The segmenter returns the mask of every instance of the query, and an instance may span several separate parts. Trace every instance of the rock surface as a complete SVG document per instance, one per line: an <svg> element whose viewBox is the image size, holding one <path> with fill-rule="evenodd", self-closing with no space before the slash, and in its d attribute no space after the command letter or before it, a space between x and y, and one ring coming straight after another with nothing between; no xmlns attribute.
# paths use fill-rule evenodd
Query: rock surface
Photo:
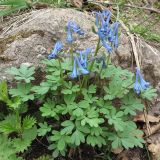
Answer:
<svg viewBox="0 0 160 160"><path fill-rule="evenodd" d="M19 19L4 28L0 36L0 79L8 77L4 71L7 68L11 66L17 66L23 63L30 63L37 66L41 60L45 58L50 52L56 40L59 39L65 43L66 35L65 27L68 21L72 20L78 23L85 32L85 36L76 41L78 49L82 49L91 46L95 45L97 39L97 35L92 32L91 28L94 24L94 17L86 13L85 13L71 9L41 9L43 10L33 11L28 14L21 15L21 19ZM141 65L144 72L147 80L151 81L153 85L158 86L160 82L160 52L153 48L147 44L145 42L141 41L138 54L139 54ZM115 63L119 64L123 67L135 67L134 56L133 57L132 47L129 39L125 33L121 33L120 40L120 45L117 51L113 56ZM66 49L69 46L65 45Z"/></svg>

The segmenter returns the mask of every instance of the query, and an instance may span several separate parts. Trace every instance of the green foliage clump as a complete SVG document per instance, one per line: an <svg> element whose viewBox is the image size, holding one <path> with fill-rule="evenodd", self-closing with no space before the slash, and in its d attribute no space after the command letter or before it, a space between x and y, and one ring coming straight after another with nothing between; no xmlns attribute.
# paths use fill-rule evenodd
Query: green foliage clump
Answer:
<svg viewBox="0 0 160 160"><path fill-rule="evenodd" d="M95 52L94 57L87 59L88 54L85 58L86 65L84 69L81 63L80 65L79 59L82 60L84 56L78 57L76 51L75 54L71 44L70 55L64 56L59 51L62 45L59 41L58 45L54 49L49 57L55 58L50 60L46 59L42 62L45 66L44 78L38 85L34 77L35 69L36 68L22 65L18 68L13 67L7 72L14 76L16 83L14 87L8 89L6 82L2 81L0 83L0 100L6 104L7 108L7 115L0 122L0 134L7 137L8 141L5 139L4 144L8 147L8 151L13 150L9 147L14 147L14 152L7 155L16 156L15 153L25 152L32 142L37 136L42 137L46 137L49 143L48 149L52 151L53 158L67 155L71 149L75 150L80 149L82 144L92 147L115 149L123 147L123 148L127 149L135 147L143 147L143 132L137 128L136 124L132 119L137 111L142 111L144 107L143 103L152 100L156 95L156 90L149 86L147 82L146 83L139 72L140 80L133 73L112 64L110 59L111 49L102 35L102 32L99 33L99 38ZM100 59L96 57L101 46L100 40L107 50L109 48L109 54L104 56ZM34 106L39 116L36 119L30 111L29 113L29 108ZM79 26L70 22L71 25L73 25L76 32L81 34L83 33ZM117 34L115 46L118 46L118 30ZM138 96L133 90L133 86L138 90ZM83 74L76 71L83 71ZM77 69L76 63L78 64L79 68ZM8 142L13 145L8 146ZM73 39L69 39L71 43Z"/></svg>

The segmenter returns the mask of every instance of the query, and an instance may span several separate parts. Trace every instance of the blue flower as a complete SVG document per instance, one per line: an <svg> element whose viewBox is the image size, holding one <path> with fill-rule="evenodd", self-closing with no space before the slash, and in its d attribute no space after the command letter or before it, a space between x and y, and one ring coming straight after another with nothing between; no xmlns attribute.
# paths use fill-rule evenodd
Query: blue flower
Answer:
<svg viewBox="0 0 160 160"><path fill-rule="evenodd" d="M142 89L140 83L139 82L135 82L134 87L134 91L138 94L140 94Z"/></svg>
<svg viewBox="0 0 160 160"><path fill-rule="evenodd" d="M109 42L113 42L114 41L114 37L112 29L110 28L108 32L108 40Z"/></svg>
<svg viewBox="0 0 160 160"><path fill-rule="evenodd" d="M98 31L98 35L100 39L100 40L104 40L106 37L106 36L101 28L99 28Z"/></svg>
<svg viewBox="0 0 160 160"><path fill-rule="evenodd" d="M81 51L77 51L77 54L78 52L80 56L79 60L81 64L84 68L87 68L87 62L88 56L91 52L93 48L88 48L85 50Z"/></svg>
<svg viewBox="0 0 160 160"><path fill-rule="evenodd" d="M68 23L68 28L69 26L71 30L76 33L80 35L84 35L84 32L76 22L70 21Z"/></svg>
<svg viewBox="0 0 160 160"><path fill-rule="evenodd" d="M48 55L48 59L52 59L56 57L59 51L60 52L61 51L63 46L61 42L62 41L57 41L55 45L53 50L52 50L51 54Z"/></svg>
<svg viewBox="0 0 160 160"><path fill-rule="evenodd" d="M112 47L104 40L101 41L103 46L104 46L108 53L111 53L112 51Z"/></svg>
<svg viewBox="0 0 160 160"><path fill-rule="evenodd" d="M150 85L150 83L145 81L143 78L141 73L140 72L139 70L139 77L141 86L143 90L146 90ZM138 69L137 68L137 70L138 70Z"/></svg>
<svg viewBox="0 0 160 160"><path fill-rule="evenodd" d="M76 56L75 58L76 60L79 68L82 74L87 75L85 74L89 74L89 71L87 69L83 68L83 67L80 62L78 58Z"/></svg>
<svg viewBox="0 0 160 160"><path fill-rule="evenodd" d="M103 12L102 10L101 18L102 24L102 28L105 28L103 29L107 31L109 26L110 16L111 18L111 12L108 10L104 10Z"/></svg>
<svg viewBox="0 0 160 160"><path fill-rule="evenodd" d="M77 65L76 59L74 57L74 64L72 74L70 76L72 79L77 78L78 74Z"/></svg>
<svg viewBox="0 0 160 160"><path fill-rule="evenodd" d="M88 56L91 52L93 48L87 48L84 53L85 58L84 59L84 68L87 68L87 64Z"/></svg>
<svg viewBox="0 0 160 160"><path fill-rule="evenodd" d="M84 58L84 52L82 51L78 51L78 52L80 56L79 60L82 66L84 66L85 61Z"/></svg>
<svg viewBox="0 0 160 160"><path fill-rule="evenodd" d="M137 67L136 74L136 80L134 86L134 91L138 94L140 94L142 89L140 84L139 81L139 75L140 71Z"/></svg>
<svg viewBox="0 0 160 160"><path fill-rule="evenodd" d="M72 43L74 39L73 38L72 33L70 29L71 28L68 28L67 35L67 41L68 43Z"/></svg>
<svg viewBox="0 0 160 160"><path fill-rule="evenodd" d="M136 80L134 86L134 91L138 94L142 93L140 92L146 89L150 86L150 83L145 81L142 76L139 68L137 68L136 73Z"/></svg>

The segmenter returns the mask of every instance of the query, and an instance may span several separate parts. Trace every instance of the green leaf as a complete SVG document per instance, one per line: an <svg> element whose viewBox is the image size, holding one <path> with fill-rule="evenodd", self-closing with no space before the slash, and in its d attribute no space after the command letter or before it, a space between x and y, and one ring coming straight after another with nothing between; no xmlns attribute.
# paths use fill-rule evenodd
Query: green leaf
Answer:
<svg viewBox="0 0 160 160"><path fill-rule="evenodd" d="M139 99L135 98L132 94L129 94L125 96L122 100L123 105L121 107L122 110L124 110L124 114L127 115L127 114L136 115L136 112L137 110L142 111L144 107L144 106Z"/></svg>
<svg viewBox="0 0 160 160"><path fill-rule="evenodd" d="M7 101L7 104L10 108L15 110L19 108L19 110L22 102L20 97L13 97L12 99Z"/></svg>
<svg viewBox="0 0 160 160"><path fill-rule="evenodd" d="M90 85L88 89L88 93L96 93L96 90L97 86L92 84L93 85Z"/></svg>
<svg viewBox="0 0 160 160"><path fill-rule="evenodd" d="M32 117L28 116L27 116L23 119L22 124L22 126L24 130L32 128L35 124L36 123L36 119Z"/></svg>
<svg viewBox="0 0 160 160"><path fill-rule="evenodd" d="M102 147L102 145L106 145L106 143L105 139L101 136L96 136L88 135L87 138L86 142L87 140L87 144L92 145L90 146L95 147L97 145L99 146L97 147Z"/></svg>
<svg viewBox="0 0 160 160"><path fill-rule="evenodd" d="M30 83L33 79L34 80L33 74L35 73L35 67L28 67L27 65L21 64L19 69L18 69L14 67L13 67L6 72L15 76L14 78L17 80L22 81L22 80L26 82L26 83Z"/></svg>
<svg viewBox="0 0 160 160"><path fill-rule="evenodd" d="M31 140L18 138L14 138L13 140L13 144L17 152L24 152L26 149L27 151L27 149L31 144Z"/></svg>
<svg viewBox="0 0 160 160"><path fill-rule="evenodd" d="M73 122L69 120L67 120L62 123L60 124L64 127L66 127L62 129L61 132L62 135L66 134L67 135L71 134L73 129L74 129L74 125L75 126Z"/></svg>
<svg viewBox="0 0 160 160"><path fill-rule="evenodd" d="M116 131L123 131L125 127L125 123L122 118L123 118L124 113L122 111L116 112L116 110L110 110L112 111L108 114L107 112L106 117L107 119L108 117L108 122L111 126L113 124Z"/></svg>
<svg viewBox="0 0 160 160"><path fill-rule="evenodd" d="M30 89L38 94L42 95L46 94L49 90L51 88L52 84L48 82L43 82L39 84L41 85L39 86L35 86L31 88L33 89Z"/></svg>
<svg viewBox="0 0 160 160"><path fill-rule="evenodd" d="M0 81L0 101L2 101L7 102L8 100L8 92L7 85L6 81Z"/></svg>
<svg viewBox="0 0 160 160"><path fill-rule="evenodd" d="M19 124L17 124L17 119L16 115L9 115L5 117L5 120L1 121L0 124L0 132L4 133L5 134L9 134L13 132L18 132L20 128L19 129Z"/></svg>
<svg viewBox="0 0 160 160"><path fill-rule="evenodd" d="M78 130L77 130L72 134L71 139L71 143L76 145L77 146L81 145L80 144L80 143L84 143L85 142L85 138L83 133Z"/></svg>
<svg viewBox="0 0 160 160"><path fill-rule="evenodd" d="M83 116L84 113L82 109L78 107L79 108L77 108L73 111L73 115L77 117Z"/></svg>
<svg viewBox="0 0 160 160"><path fill-rule="evenodd" d="M142 92L142 95L141 93L142 98L146 99L150 101L154 98L157 97L157 92L156 94L157 90L152 88L153 87L151 87L147 89Z"/></svg>
<svg viewBox="0 0 160 160"><path fill-rule="evenodd" d="M42 123L37 124L41 127L36 131L38 132L38 136L44 136L48 133L46 132L50 132L52 128L52 126L47 124L46 122Z"/></svg>
<svg viewBox="0 0 160 160"><path fill-rule="evenodd" d="M72 90L70 89L64 89L60 92L67 95L69 94L72 94Z"/></svg>
<svg viewBox="0 0 160 160"><path fill-rule="evenodd" d="M33 100L34 99L34 95L32 94L30 94L31 86L31 84L24 84L20 83L18 84L16 89L10 89L9 92L12 96L13 97L19 97L23 100L22 101L26 102L24 101Z"/></svg>
<svg viewBox="0 0 160 160"><path fill-rule="evenodd" d="M126 121L125 127L123 131L119 131L116 133L111 132L113 133L108 133L108 140L111 140L112 142L112 148L115 149L123 146L123 147L127 149L135 147L143 147L142 143L144 143L144 140L141 138L143 134L143 132L137 129L136 124L134 122L128 121L127 123Z"/></svg>
<svg viewBox="0 0 160 160"><path fill-rule="evenodd" d="M76 95L74 94L70 94L72 95L64 95L64 100L67 105L68 103L68 105L73 103L76 97Z"/></svg>
<svg viewBox="0 0 160 160"><path fill-rule="evenodd" d="M81 100L78 104L78 106L81 108L85 108L83 109L88 108L89 108L90 105L88 101L84 100Z"/></svg>
<svg viewBox="0 0 160 160"><path fill-rule="evenodd" d="M55 117L57 115L55 111L55 103L52 101L48 99L48 101L41 107L40 108L41 113L42 111L42 116L45 117Z"/></svg>
<svg viewBox="0 0 160 160"><path fill-rule="evenodd" d="M62 139L61 138L58 142L58 146L57 144L58 150L62 151L63 149L64 151L65 145L65 141Z"/></svg>
<svg viewBox="0 0 160 160"><path fill-rule="evenodd" d="M54 135L50 136L50 141L54 141L55 143L53 146L53 150L55 148L59 150L61 153L61 151L65 151L66 147L67 144L70 143L70 136L64 135L60 135L62 134L58 131L55 131L55 130L51 133Z"/></svg>
<svg viewBox="0 0 160 160"><path fill-rule="evenodd" d="M37 137L37 128L38 127L34 126L32 128L24 130L22 134L22 139L27 140L25 139L32 141Z"/></svg>
<svg viewBox="0 0 160 160"><path fill-rule="evenodd" d="M16 152L17 152L14 147L13 144L13 143L10 138L7 138L7 136L1 134L0 137L0 145L1 143L0 148L0 159L5 160L23 160L21 159L16 156Z"/></svg>

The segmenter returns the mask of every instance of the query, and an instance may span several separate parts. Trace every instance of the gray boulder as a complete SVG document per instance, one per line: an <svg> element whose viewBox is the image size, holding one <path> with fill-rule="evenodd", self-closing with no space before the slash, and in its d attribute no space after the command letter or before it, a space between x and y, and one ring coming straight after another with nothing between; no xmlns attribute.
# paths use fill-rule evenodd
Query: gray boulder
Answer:
<svg viewBox="0 0 160 160"><path fill-rule="evenodd" d="M85 32L85 36L80 38L76 37L76 45L78 49L83 49L96 44L97 39L97 35L93 33L91 27L94 26L95 18L87 13L85 13L71 9L43 9L41 10L33 11L27 14L21 15L21 17L7 26L4 27L0 36L0 78L8 78L8 75L4 72L6 68L13 66L18 66L22 63L29 63L34 65L39 66L41 60L45 58L50 52L53 47L54 43L59 39L66 45L66 34L65 27L68 21L72 20L78 23ZM160 52L146 43L142 40L139 46L138 51L139 56L141 64L143 70L147 80L151 81L154 86L158 87L160 80ZM113 62L126 68L133 68L134 72L135 63L131 45L129 40L124 30L120 37L120 45L118 49L112 56ZM65 45L65 47L67 50L69 46ZM105 50L100 51L104 52Z"/></svg>

